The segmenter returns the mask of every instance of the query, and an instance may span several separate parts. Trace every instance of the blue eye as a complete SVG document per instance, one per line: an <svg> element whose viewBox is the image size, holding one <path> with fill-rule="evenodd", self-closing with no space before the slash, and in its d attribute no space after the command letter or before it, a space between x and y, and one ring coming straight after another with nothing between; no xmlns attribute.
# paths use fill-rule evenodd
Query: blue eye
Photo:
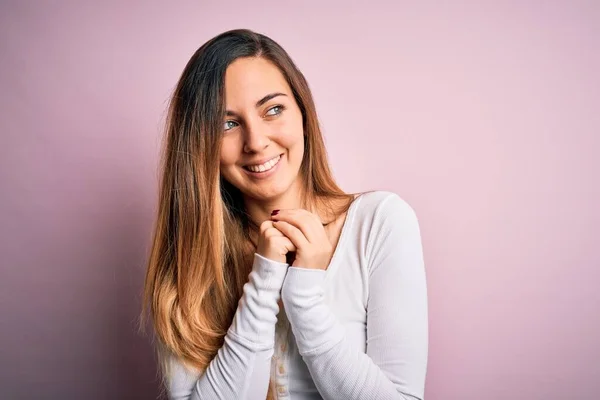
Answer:
<svg viewBox="0 0 600 400"><path fill-rule="evenodd" d="M224 123L224 130L227 131L237 126L237 123L234 121L229 120Z"/></svg>
<svg viewBox="0 0 600 400"><path fill-rule="evenodd" d="M271 108L267 111L266 115L271 116L273 116L281 114L284 108L283 106L279 105L278 105Z"/></svg>

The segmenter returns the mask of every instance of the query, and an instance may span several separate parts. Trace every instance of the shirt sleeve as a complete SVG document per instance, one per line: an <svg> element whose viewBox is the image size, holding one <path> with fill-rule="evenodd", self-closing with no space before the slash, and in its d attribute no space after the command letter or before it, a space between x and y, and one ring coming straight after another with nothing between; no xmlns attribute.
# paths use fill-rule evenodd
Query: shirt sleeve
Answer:
<svg viewBox="0 0 600 400"><path fill-rule="evenodd" d="M369 295L367 305L367 354L352 345L345 337L345 330L324 300L324 285L325 271L289 267L282 290L282 299L291 324L300 354L307 365L316 386L324 399L423 399L428 350L428 318L426 280L419 224L413 209L397 195L393 194L382 200L375 213L373 227L368 239L366 252L369 263Z"/></svg>
<svg viewBox="0 0 600 400"><path fill-rule="evenodd" d="M172 355L167 355L167 367L166 380L169 399L176 400L265 399L267 394L271 360L274 350L274 335L279 307L277 303L280 297L280 292L289 264L276 262L255 254L252 271L249 275L249 280L244 286L243 293L233 320L224 339L224 343L204 372L188 368L183 362Z"/></svg>

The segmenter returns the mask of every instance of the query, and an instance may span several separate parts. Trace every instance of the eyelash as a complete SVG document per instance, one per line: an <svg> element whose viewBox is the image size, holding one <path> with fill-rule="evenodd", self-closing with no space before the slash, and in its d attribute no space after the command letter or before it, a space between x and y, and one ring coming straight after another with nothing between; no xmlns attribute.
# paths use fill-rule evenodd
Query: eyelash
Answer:
<svg viewBox="0 0 600 400"><path fill-rule="evenodd" d="M280 115L286 108L285 106L281 105L274 105L274 106L268 109L267 112L268 114L271 110L279 108L281 110L277 113L272 115L266 115L269 117L276 117ZM226 122L225 120L225 124L232 122L236 124L236 126L239 125L236 121L231 120L227 120ZM234 128L235 126L228 129L225 129L225 131L227 131Z"/></svg>
<svg viewBox="0 0 600 400"><path fill-rule="evenodd" d="M273 115L273 116L280 115L285 109L286 108L282 105L275 105L267 110L267 113L272 110L278 108L280 109L279 113Z"/></svg>

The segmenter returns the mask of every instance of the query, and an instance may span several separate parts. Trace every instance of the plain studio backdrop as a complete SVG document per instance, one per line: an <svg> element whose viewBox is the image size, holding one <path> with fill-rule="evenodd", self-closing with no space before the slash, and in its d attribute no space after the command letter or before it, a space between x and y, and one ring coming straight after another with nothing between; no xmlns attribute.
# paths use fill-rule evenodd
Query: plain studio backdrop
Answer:
<svg viewBox="0 0 600 400"><path fill-rule="evenodd" d="M600 76L600 1L459 1L455 2L351 1L104 2L3 0L0 7L0 309L0 390L2 399L154 399L159 390L150 339L135 332L157 198L158 158L167 100L191 54L206 40L226 30L243 27L270 35L289 52L311 84L336 178L346 191L381 189L395 191L415 208L422 228L429 293L430 348L426 393L427 400L598 399L600 388L600 210Z"/></svg>

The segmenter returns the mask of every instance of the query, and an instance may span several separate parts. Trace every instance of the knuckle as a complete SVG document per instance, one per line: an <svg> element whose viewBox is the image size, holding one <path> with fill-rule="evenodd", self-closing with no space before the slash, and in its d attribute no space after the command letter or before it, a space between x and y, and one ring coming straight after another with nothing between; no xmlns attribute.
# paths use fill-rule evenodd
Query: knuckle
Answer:
<svg viewBox="0 0 600 400"><path fill-rule="evenodd" d="M273 226L273 225L272 221L268 220L266 220L260 224L260 230L261 234L265 234L264 233L268 228L272 228Z"/></svg>
<svg viewBox="0 0 600 400"><path fill-rule="evenodd" d="M271 242L278 236L279 236L277 232L271 230L267 230L269 231L266 231L264 237L265 241L270 243Z"/></svg>

